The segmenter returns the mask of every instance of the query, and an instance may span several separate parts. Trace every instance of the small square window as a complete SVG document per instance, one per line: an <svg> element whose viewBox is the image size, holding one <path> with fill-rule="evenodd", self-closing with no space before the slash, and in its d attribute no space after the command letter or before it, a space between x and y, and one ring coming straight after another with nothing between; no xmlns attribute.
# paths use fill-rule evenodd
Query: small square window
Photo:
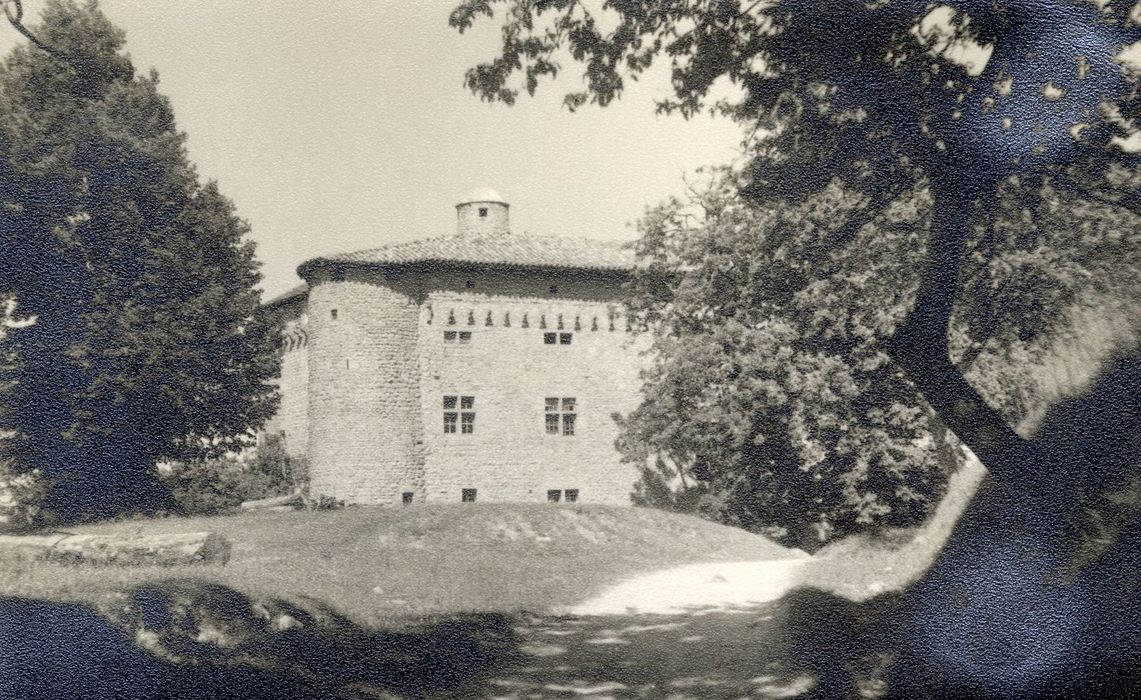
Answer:
<svg viewBox="0 0 1141 700"><path fill-rule="evenodd" d="M472 340L472 334L469 330L464 332L458 332L458 340L460 344L470 344Z"/></svg>
<svg viewBox="0 0 1141 700"><path fill-rule="evenodd" d="M559 398L555 397L547 397L545 400L545 410L548 412L557 412L559 409Z"/></svg>
<svg viewBox="0 0 1141 700"><path fill-rule="evenodd" d="M460 399L460 406L461 410L472 410L474 407L474 396L462 396Z"/></svg>
<svg viewBox="0 0 1141 700"><path fill-rule="evenodd" d="M445 343L455 343L457 339L457 331L443 331L443 338Z"/></svg>
<svg viewBox="0 0 1141 700"><path fill-rule="evenodd" d="M565 489L565 502L570 503L577 502L579 494L579 489Z"/></svg>
<svg viewBox="0 0 1141 700"><path fill-rule="evenodd" d="M559 333L559 345L570 345L572 342L573 333Z"/></svg>
<svg viewBox="0 0 1141 700"><path fill-rule="evenodd" d="M443 396L443 408L446 410L454 410L457 405L457 396Z"/></svg>
<svg viewBox="0 0 1141 700"><path fill-rule="evenodd" d="M402 493L402 505L408 505L412 504L413 500L414 492L408 491Z"/></svg>
<svg viewBox="0 0 1141 700"><path fill-rule="evenodd" d="M552 490L547 490L547 498L548 502L554 503L558 503L561 499L561 490L556 489Z"/></svg>
<svg viewBox="0 0 1141 700"><path fill-rule="evenodd" d="M461 502L475 502L477 495L477 489L473 488L466 488L461 490Z"/></svg>
<svg viewBox="0 0 1141 700"><path fill-rule="evenodd" d="M479 217L482 218L486 218L488 215L488 208L486 207L481 207L478 209Z"/></svg>
<svg viewBox="0 0 1141 700"><path fill-rule="evenodd" d="M562 412L574 412L575 410L576 402L575 398L572 397L562 398Z"/></svg>
<svg viewBox="0 0 1141 700"><path fill-rule="evenodd" d="M549 345L555 345L557 342L557 333L544 333L544 344Z"/></svg>

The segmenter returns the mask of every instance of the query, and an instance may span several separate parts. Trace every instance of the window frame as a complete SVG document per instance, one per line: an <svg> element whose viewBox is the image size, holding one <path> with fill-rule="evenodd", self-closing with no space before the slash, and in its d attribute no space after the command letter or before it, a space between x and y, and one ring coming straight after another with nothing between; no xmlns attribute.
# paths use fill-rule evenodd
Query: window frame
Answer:
<svg viewBox="0 0 1141 700"><path fill-rule="evenodd" d="M544 401L544 434L552 436L557 435L565 437L574 437L577 433L578 401L576 397L557 397L545 396Z"/></svg>
<svg viewBox="0 0 1141 700"><path fill-rule="evenodd" d="M458 434L463 435L474 435L475 410L474 405L475 395L445 394L442 398L443 426L443 434L448 435Z"/></svg>

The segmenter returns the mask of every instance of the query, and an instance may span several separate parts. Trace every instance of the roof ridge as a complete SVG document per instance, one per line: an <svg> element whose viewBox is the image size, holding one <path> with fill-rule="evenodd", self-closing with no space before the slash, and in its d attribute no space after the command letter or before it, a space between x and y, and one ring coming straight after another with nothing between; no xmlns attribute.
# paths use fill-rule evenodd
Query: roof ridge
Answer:
<svg viewBox="0 0 1141 700"><path fill-rule="evenodd" d="M634 263L630 242L594 238L497 231L466 235L445 235L409 240L380 246L313 258L302 264L301 270L323 263L403 265L431 262L454 262L464 264L553 267L576 269L633 269Z"/></svg>

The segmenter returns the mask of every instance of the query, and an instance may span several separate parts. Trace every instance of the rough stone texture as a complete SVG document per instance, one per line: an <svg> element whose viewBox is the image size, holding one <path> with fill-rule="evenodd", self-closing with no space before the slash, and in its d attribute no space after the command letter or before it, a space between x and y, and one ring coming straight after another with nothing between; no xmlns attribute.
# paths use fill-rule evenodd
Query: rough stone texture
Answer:
<svg viewBox="0 0 1141 700"><path fill-rule="evenodd" d="M579 502L627 504L638 470L620 462L614 443L619 433L612 416L636 408L646 339L631 335L622 314L623 285L633 260L630 253L612 244L509 234L508 205L490 190L457 205L457 232L452 236L310 260L298 269L309 285L309 294L286 295L268 305L286 321L279 413L267 428L284 432L289 453L308 456L311 497L329 496L345 502L398 504L409 494L412 501L460 501L463 489L476 489L478 501L547 501L549 490L577 490ZM473 433L444 433L444 396L475 397ZM546 434L546 398L575 399L575 435ZM545 344L544 333L571 333L572 343ZM470 333L469 342L445 341L446 332Z"/></svg>
<svg viewBox="0 0 1141 700"><path fill-rule="evenodd" d="M309 431L310 491L314 496L328 495L347 502L376 503L398 502L403 491L422 492L422 433L419 417L419 373L416 352L419 305L397 285L352 279L346 281L310 280L309 309Z"/></svg>
<svg viewBox="0 0 1141 700"><path fill-rule="evenodd" d="M509 207L506 203L490 201L473 201L457 205L457 236L505 233L509 230ZM479 216L481 209L485 210L485 216Z"/></svg>
<svg viewBox="0 0 1141 700"><path fill-rule="evenodd" d="M223 536L208 532L198 532L137 537L124 537L104 535L77 535L65 534L30 536L18 536L0 535L0 557L11 557L28 560L44 560L119 566L148 565L224 564L228 561L232 546Z"/></svg>
<svg viewBox="0 0 1141 700"><path fill-rule="evenodd" d="M476 488L478 501L546 501L548 490L578 489L578 501L626 504L636 473L630 465L621 464L614 446L618 431L611 414L628 412L637 405L639 358L635 344L613 304L562 298L532 298L440 291L429 294L421 320L420 345L427 501L459 501L464 488ZM447 395L475 397L475 431L471 434L443 432L443 396ZM574 436L545 433L545 398L575 398L576 427ZM471 331L470 344L444 343L444 331ZM571 345L545 345L544 333L571 333ZM601 287L593 284L590 288L596 295Z"/></svg>
<svg viewBox="0 0 1141 700"><path fill-rule="evenodd" d="M281 373L276 382L280 398L277 414L263 427L262 436L276 434L284 435L286 453L293 457L307 457L309 437L308 404L309 365L308 360L308 317L305 297L299 297L276 306L274 310L283 324Z"/></svg>

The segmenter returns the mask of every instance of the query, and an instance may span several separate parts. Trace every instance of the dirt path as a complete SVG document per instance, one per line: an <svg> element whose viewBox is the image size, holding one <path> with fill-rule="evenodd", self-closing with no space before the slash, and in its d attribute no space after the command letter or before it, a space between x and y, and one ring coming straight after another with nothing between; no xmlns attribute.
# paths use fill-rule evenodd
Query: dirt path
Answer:
<svg viewBox="0 0 1141 700"><path fill-rule="evenodd" d="M672 615L686 613L729 612L746 610L777 599L802 582L805 565L811 559L806 555L799 553L791 558L744 562L703 563L672 568L636 577L613 586L594 597L562 612L576 616L644 614Z"/></svg>

